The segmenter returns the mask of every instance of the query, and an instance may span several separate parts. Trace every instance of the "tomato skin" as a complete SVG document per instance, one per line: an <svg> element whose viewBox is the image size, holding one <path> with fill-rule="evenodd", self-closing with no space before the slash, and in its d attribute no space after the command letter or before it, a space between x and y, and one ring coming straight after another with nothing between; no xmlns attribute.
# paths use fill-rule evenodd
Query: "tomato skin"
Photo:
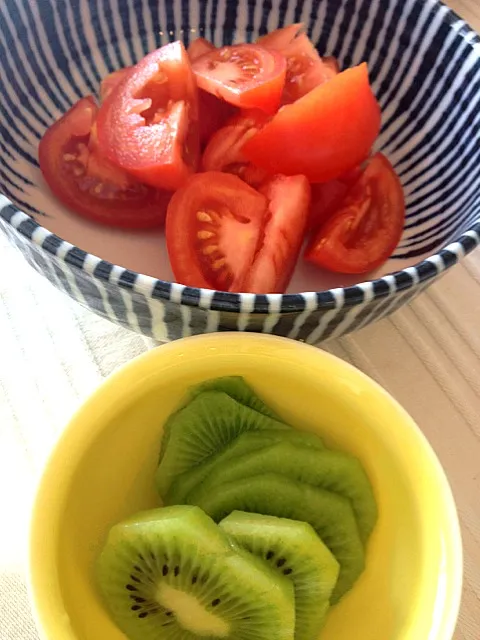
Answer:
<svg viewBox="0 0 480 640"><path fill-rule="evenodd" d="M203 150L213 135L221 128L236 114L237 110L234 106L201 89L198 90L199 106L199 134L201 146Z"/></svg>
<svg viewBox="0 0 480 640"><path fill-rule="evenodd" d="M307 248L305 255L306 260L318 266L340 273L361 274L367 273L382 265L392 254L401 237L405 218L405 202L402 186L392 166L382 153L373 156L361 177L351 188L339 208L319 230Z"/></svg>
<svg viewBox="0 0 480 640"><path fill-rule="evenodd" d="M226 125L220 129L211 137L202 157L202 170L207 171L221 171L237 175L250 185L256 187L266 180L268 176L265 172L251 164L241 150L246 140L257 132L270 118L260 110L246 110L241 112L228 121Z"/></svg>
<svg viewBox="0 0 480 640"><path fill-rule="evenodd" d="M199 157L198 104L197 87L183 43L173 42L149 54L133 67L102 104L98 116L98 132L100 149L109 160L134 175L143 182L159 188L174 190L183 184L196 169Z"/></svg>
<svg viewBox="0 0 480 640"><path fill-rule="evenodd" d="M291 278L302 246L309 213L310 197L310 186L308 180L303 176L274 176L259 189L268 198L268 213L263 234L264 240L247 275L243 288L243 292L264 293L284 293Z"/></svg>
<svg viewBox="0 0 480 640"><path fill-rule="evenodd" d="M103 102L110 94L123 80L127 76L130 71L132 67L125 67L112 72L104 78L101 82L99 93L100 95L100 101Z"/></svg>
<svg viewBox="0 0 480 640"><path fill-rule="evenodd" d="M164 222L170 194L156 190L140 183L135 179L103 157L99 151L96 136L95 121L98 109L92 96L80 100L46 131L39 144L39 163L44 179L58 200L78 214L97 223L123 228L142 229L161 227Z"/></svg>
<svg viewBox="0 0 480 640"><path fill-rule="evenodd" d="M337 59L333 56L327 56L322 58L322 60L328 71L331 77L333 77L341 72L340 66Z"/></svg>
<svg viewBox="0 0 480 640"><path fill-rule="evenodd" d="M280 173L286 175L304 174L313 183L326 182L337 178L365 160L380 130L381 117L380 108L370 87L366 63L338 74L331 80L317 87L291 105L284 106L263 129L245 143L243 150L248 159L271 174Z"/></svg>
<svg viewBox="0 0 480 640"><path fill-rule="evenodd" d="M360 179L367 164L358 166L334 180L325 183L315 184L311 184L312 195L308 227L309 231L317 229L340 207L350 188Z"/></svg>
<svg viewBox="0 0 480 640"><path fill-rule="evenodd" d="M331 215L335 212L342 203L348 191L347 185L339 180L333 180L326 183L314 184L311 185L312 196L308 226L309 230L313 230L317 229L328 220Z"/></svg>
<svg viewBox="0 0 480 640"><path fill-rule="evenodd" d="M219 97L230 103L243 109L249 109L256 108L271 114L275 113L279 106L285 81L286 63L284 56L273 50L268 50L253 44L242 44L222 47L204 55L194 61L193 66L198 86L202 89Z"/></svg>
<svg viewBox="0 0 480 640"><path fill-rule="evenodd" d="M287 61L287 71L285 85L282 100L282 104L289 104L299 99L318 86L326 82L332 78L331 70L323 62L320 56L306 34L299 34L282 52Z"/></svg>
<svg viewBox="0 0 480 640"><path fill-rule="evenodd" d="M256 44L268 49L272 49L281 52L292 42L302 28L302 23L298 23L277 29L260 37L256 40Z"/></svg>
<svg viewBox="0 0 480 640"><path fill-rule="evenodd" d="M212 51L216 48L213 44L204 38L200 37L192 41L188 47L187 52L189 57L192 62L203 55Z"/></svg>
<svg viewBox="0 0 480 640"><path fill-rule="evenodd" d="M257 44L261 44L265 48L278 51L285 56L287 63L287 69L284 89L282 97L282 104L289 104L300 98L319 85L329 80L340 72L334 58L322 59L305 33L298 34L303 24L294 24L275 31L257 40Z"/></svg>
<svg viewBox="0 0 480 640"><path fill-rule="evenodd" d="M168 207L166 223L166 233L167 247L173 272L177 281L188 286L229 291L241 291L246 274L251 265L260 240L267 209L267 199L235 176L217 172L208 172L192 176L185 185L174 194Z"/></svg>

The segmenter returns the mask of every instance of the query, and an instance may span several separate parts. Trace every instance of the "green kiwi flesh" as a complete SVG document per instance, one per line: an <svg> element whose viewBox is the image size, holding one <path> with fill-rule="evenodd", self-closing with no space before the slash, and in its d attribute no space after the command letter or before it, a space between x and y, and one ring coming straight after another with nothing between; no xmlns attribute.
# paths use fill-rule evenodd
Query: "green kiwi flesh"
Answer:
<svg viewBox="0 0 480 640"><path fill-rule="evenodd" d="M242 405L225 393L217 391L207 391L202 393L168 419L165 425L160 461L156 474L156 485L161 497L164 498L174 478L189 469L205 461L211 456L221 451L233 440L244 431L266 429L290 429L286 425Z"/></svg>
<svg viewBox="0 0 480 640"><path fill-rule="evenodd" d="M177 506L145 512L113 527L98 561L97 574L99 585L114 621L130 640L184 640L224 638L239 640L294 640L294 595L292 582L244 550L236 550L225 533L197 507Z"/></svg>
<svg viewBox="0 0 480 640"><path fill-rule="evenodd" d="M266 416L279 420L275 413L261 400L241 376L230 376L207 380L193 387L188 391L191 399L206 391L220 391L228 395L239 403L252 409Z"/></svg>
<svg viewBox="0 0 480 640"><path fill-rule="evenodd" d="M339 565L335 558L308 523L252 513L235 511L220 522L220 527L240 545L268 563L281 574L289 577L293 581L295 597L295 640L316 640L323 625L330 606L330 598L338 577Z"/></svg>
<svg viewBox="0 0 480 640"><path fill-rule="evenodd" d="M271 446L236 457L227 464L222 461L218 462L203 481L202 491L213 491L220 483L231 482L243 478L269 472L281 474L288 478L319 487L340 495L350 500L357 522L362 542L366 542L375 525L377 518L377 507L370 482L361 464L356 458L338 451L311 449L299 446L294 442L281 441Z"/></svg>
<svg viewBox="0 0 480 640"><path fill-rule="evenodd" d="M334 493L273 473L264 473L259 475L238 479L232 482L219 484L214 491L201 485L187 496L188 503L198 505L218 523L234 510L275 516L309 523L336 558L340 565L339 577L332 595L332 603L337 602L353 585L365 568L365 556L364 549L350 501Z"/></svg>
<svg viewBox="0 0 480 640"><path fill-rule="evenodd" d="M219 466L225 464L232 459L283 441L311 449L324 450L323 441L315 434L300 431L293 429L286 430L274 429L267 429L259 431L248 431L240 435L220 453L210 458L205 462L186 471L175 478L165 496L164 503L170 505L183 503L190 492L207 478L210 473Z"/></svg>

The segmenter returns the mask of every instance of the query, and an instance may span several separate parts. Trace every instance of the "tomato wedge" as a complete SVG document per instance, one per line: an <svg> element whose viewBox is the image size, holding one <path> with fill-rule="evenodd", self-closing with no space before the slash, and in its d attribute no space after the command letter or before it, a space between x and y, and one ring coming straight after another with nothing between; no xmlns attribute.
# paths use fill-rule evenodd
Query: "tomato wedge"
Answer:
<svg viewBox="0 0 480 640"><path fill-rule="evenodd" d="M335 180L324 183L310 185L312 193L308 226L308 230L317 229L339 208L349 190L361 176L365 167L359 166Z"/></svg>
<svg viewBox="0 0 480 640"><path fill-rule="evenodd" d="M228 120L233 117L237 110L234 106L220 99L209 93L200 89L198 92L199 108L199 129L200 145L203 150L211 138L221 127L225 126Z"/></svg>
<svg viewBox="0 0 480 640"><path fill-rule="evenodd" d="M104 158L99 151L97 142L95 121L98 109L92 96L80 100L46 131L40 142L39 149L39 163L43 176L51 190L62 203L80 215L99 223L119 227L137 229L158 227L163 224L170 195L143 184Z"/></svg>
<svg viewBox="0 0 480 640"><path fill-rule="evenodd" d="M100 101L103 102L110 94L120 83L127 76L131 69L131 67L126 67L117 70L111 73L107 76L101 81L100 90Z"/></svg>
<svg viewBox="0 0 480 640"><path fill-rule="evenodd" d="M345 71L314 89L294 103L284 107L254 136L246 142L243 151L248 159L271 174L304 175L312 182L318 183L333 180L358 165L367 157L380 129L381 114L379 106L369 84L367 67L366 63Z"/></svg>
<svg viewBox="0 0 480 640"><path fill-rule="evenodd" d="M237 175L252 186L257 187L268 177L266 172L256 167L248 161L242 151L245 142L259 130L269 120L269 116L258 110L246 110L229 120L227 124L212 136L204 152L202 159L202 167L204 171L221 171Z"/></svg>
<svg viewBox="0 0 480 640"><path fill-rule="evenodd" d="M171 199L167 212L166 229L167 247L173 272L176 280L184 285L229 291L241 291L245 277L253 261L262 231L268 203L266 197L250 187L236 176L217 172L209 172L192 176L184 187L178 190Z"/></svg>
<svg viewBox="0 0 480 640"><path fill-rule="evenodd" d="M285 105L294 102L302 97L318 86L331 79L334 75L329 66L325 65L317 51L309 39L306 34L300 34L288 45L284 48L282 52L285 56L287 61L287 71L285 85L282 101Z"/></svg>
<svg viewBox="0 0 480 640"><path fill-rule="evenodd" d="M310 213L308 225L309 230L318 229L338 208L342 203L348 191L347 185L339 180L333 180L326 183L314 184L311 185L311 192L312 190Z"/></svg>
<svg viewBox="0 0 480 640"><path fill-rule="evenodd" d="M286 57L287 69L284 89L282 99L282 104L288 104L293 102L305 95L317 86L329 80L339 72L338 65L334 66L335 58L329 58L327 62L322 59L306 34L298 34L303 24L295 24L277 30L257 40L257 44L261 44L265 48L278 51Z"/></svg>
<svg viewBox="0 0 480 640"><path fill-rule="evenodd" d="M102 104L98 116L98 135L101 152L112 162L134 175L140 180L155 187L173 190L184 184L190 174L195 171L199 155L198 104L197 91L187 54L182 43L175 41L149 54L133 67Z"/></svg>
<svg viewBox="0 0 480 640"><path fill-rule="evenodd" d="M285 81L286 63L284 56L273 50L269 51L262 47L252 44L246 44L221 47L194 60L193 67L198 85L202 89L219 97L236 106L246 109L257 108L268 113L275 113L279 106Z"/></svg>
<svg viewBox="0 0 480 640"><path fill-rule="evenodd" d="M283 293L286 289L293 273L302 244L307 223L310 200L310 186L307 179L303 176L275 176L260 189L269 201L268 212L263 237L263 242L258 251L253 264L249 270L242 291L258 293Z"/></svg>
<svg viewBox="0 0 480 640"><path fill-rule="evenodd" d="M281 52L292 42L302 28L303 27L302 23L296 23L285 27L279 28L258 38L255 43L267 49L272 49Z"/></svg>
<svg viewBox="0 0 480 640"><path fill-rule="evenodd" d="M321 228L308 247L305 256L306 260L316 265L336 272L356 274L367 273L384 263L391 255L400 240L405 218L405 202L402 186L393 168L384 155L377 153L371 160L360 178L349 191L338 210L333 214Z"/></svg>
<svg viewBox="0 0 480 640"><path fill-rule="evenodd" d="M337 59L333 56L327 56L322 58L323 63L327 67L328 71L327 71L330 75L332 77L339 74L341 70L340 71L340 66Z"/></svg>
<svg viewBox="0 0 480 640"><path fill-rule="evenodd" d="M215 47L212 43L205 39L200 37L191 42L187 50L188 56L192 62L203 55L215 49Z"/></svg>

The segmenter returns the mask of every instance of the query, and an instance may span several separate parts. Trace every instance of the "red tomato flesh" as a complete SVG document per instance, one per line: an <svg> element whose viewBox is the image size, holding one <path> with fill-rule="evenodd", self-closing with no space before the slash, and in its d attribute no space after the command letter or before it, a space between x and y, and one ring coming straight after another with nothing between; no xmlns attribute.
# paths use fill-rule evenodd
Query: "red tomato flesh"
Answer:
<svg viewBox="0 0 480 640"><path fill-rule="evenodd" d="M331 79L332 77L331 69L323 63L322 59L313 45L305 34L300 34L281 52L286 56L287 64L287 72L283 97L283 103L288 104L294 102L305 95L318 86Z"/></svg>
<svg viewBox="0 0 480 640"><path fill-rule="evenodd" d="M107 76L101 81L100 90L100 101L103 102L110 94L123 80L127 76L131 69L131 67L124 67L126 68L119 69L111 73Z"/></svg>
<svg viewBox="0 0 480 640"><path fill-rule="evenodd" d="M246 44L221 47L194 60L193 67L198 85L202 89L219 97L236 106L246 109L257 108L268 113L274 113L279 107L285 80L286 66L285 58L276 51L269 51L257 45Z"/></svg>
<svg viewBox="0 0 480 640"><path fill-rule="evenodd" d="M234 116L237 110L234 106L222 100L207 92L200 89L198 92L199 106L199 131L200 143L203 150L213 135L221 128L226 125L227 121Z"/></svg>
<svg viewBox="0 0 480 640"><path fill-rule="evenodd" d="M260 37L256 40L256 44L268 49L272 49L281 52L292 42L302 28L303 26L301 22L277 29Z"/></svg>
<svg viewBox="0 0 480 640"><path fill-rule="evenodd" d="M198 112L198 99L195 81L186 52L181 42L173 42L149 54L133 67L122 81L110 94L101 106L98 116L98 130L100 149L107 158L142 181L153 186L170 190L174 190L181 186L196 169L199 153Z"/></svg>
<svg viewBox="0 0 480 640"><path fill-rule="evenodd" d="M189 57L192 62L203 55L215 49L215 46L207 40L201 37L199 37L190 43L187 52Z"/></svg>
<svg viewBox="0 0 480 640"><path fill-rule="evenodd" d="M313 183L326 182L337 178L359 164L367 157L380 129L381 114L379 106L369 84L367 66L363 64L339 74L311 91L293 104L284 107L254 136L246 142L243 151L250 161L271 174L304 175Z"/></svg>
<svg viewBox="0 0 480 640"><path fill-rule="evenodd" d="M252 165L243 154L242 149L246 141L258 131L269 120L269 116L258 110L245 110L233 118L222 128L217 131L211 138L204 152L202 159L202 167L204 171L221 171L237 175L252 186L257 187L267 178L266 172Z"/></svg>
<svg viewBox="0 0 480 640"><path fill-rule="evenodd" d="M175 279L183 285L228 291L241 291L247 273L253 261L259 242L268 204L266 197L250 187L236 176L217 172L209 172L192 176L186 184L173 195L168 208L166 224L167 247Z"/></svg>
<svg viewBox="0 0 480 640"><path fill-rule="evenodd" d="M269 202L263 235L263 242L248 273L242 290L246 292L263 293L284 293L292 276L302 246L308 218L310 201L310 186L307 179L303 176L276 176L264 184L260 190L267 198Z"/></svg>
<svg viewBox="0 0 480 640"><path fill-rule="evenodd" d="M379 153L372 158L362 175L349 191L339 208L320 229L311 242L305 254L305 259L318 266L340 273L363 274L377 268L389 258L400 240L405 218L405 202L402 186L393 168L385 156Z"/></svg>
<svg viewBox="0 0 480 640"><path fill-rule="evenodd" d="M140 183L137 179L111 163L100 154L96 134L96 118L98 109L93 98L89 96L80 100L46 131L40 142L39 149L39 162L42 173L51 190L62 203L80 215L99 223L119 227L137 229L158 227L163 224L170 195Z"/></svg>

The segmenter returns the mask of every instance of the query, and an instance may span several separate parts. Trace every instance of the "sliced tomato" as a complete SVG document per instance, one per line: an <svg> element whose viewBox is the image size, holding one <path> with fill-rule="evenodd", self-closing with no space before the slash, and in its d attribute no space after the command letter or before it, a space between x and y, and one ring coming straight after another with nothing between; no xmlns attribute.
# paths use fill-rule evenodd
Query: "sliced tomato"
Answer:
<svg viewBox="0 0 480 640"><path fill-rule="evenodd" d="M391 256L401 237L405 218L405 202L402 186L393 168L385 156L379 153L373 157L360 178L349 191L338 210L330 217L310 243L305 254L305 259L316 265L336 272L358 274L366 273L380 266Z"/></svg>
<svg viewBox="0 0 480 640"><path fill-rule="evenodd" d="M297 23L281 28L275 30L260 37L256 40L256 44L268 49L276 50L282 52L294 39L302 28L303 27L302 23Z"/></svg>
<svg viewBox="0 0 480 640"><path fill-rule="evenodd" d="M176 280L184 285L229 291L241 291L246 275L255 255L263 227L268 203L266 197L250 187L236 176L217 172L209 172L192 176L186 184L174 194L168 208L166 226L167 247L173 272Z"/></svg>
<svg viewBox="0 0 480 640"><path fill-rule="evenodd" d="M258 293L283 293L286 289L293 273L302 244L307 223L310 201L310 186L307 179L303 176L275 176L259 190L269 199L268 212L263 235L263 242L258 251L244 283L243 291Z"/></svg>
<svg viewBox="0 0 480 640"><path fill-rule="evenodd" d="M325 183L315 184L311 185L312 194L308 227L309 230L318 229L341 205L349 190L361 176L366 165L360 165L336 179Z"/></svg>
<svg viewBox="0 0 480 640"><path fill-rule="evenodd" d="M247 158L253 163L271 174L304 175L312 182L317 183L333 180L352 169L365 160L380 130L381 112L369 83L367 65L363 64L338 74L331 80L322 84L294 103L284 107L254 136L245 143L243 150Z"/></svg>
<svg viewBox="0 0 480 640"><path fill-rule="evenodd" d="M334 71L331 62L325 63L305 33L299 34L302 24L295 24L275 31L261 38L256 42L266 48L276 50L283 54L287 61L287 68L285 84L282 100L283 105L292 103L319 85L331 79L338 71Z"/></svg>
<svg viewBox="0 0 480 640"><path fill-rule="evenodd" d="M281 52L286 56L287 64L287 71L284 91L282 100L285 105L294 102L305 95L318 86L326 82L332 78L332 73L330 67L325 64L306 34L300 34Z"/></svg>
<svg viewBox="0 0 480 640"><path fill-rule="evenodd" d="M348 191L347 185L339 180L333 180L326 183L316 184L311 184L311 204L308 225L309 230L318 229L338 208L342 203Z"/></svg>
<svg viewBox="0 0 480 640"><path fill-rule="evenodd" d="M131 69L131 67L124 67L126 68L119 69L111 73L107 76L101 81L100 90L100 99L102 103L110 94L120 83L127 75Z"/></svg>
<svg viewBox="0 0 480 640"><path fill-rule="evenodd" d="M267 173L251 164L244 155L242 151L245 142L261 128L269 120L269 116L258 110L246 110L229 120L227 124L212 136L203 154L202 161L202 167L204 171L219 171L236 174L252 186L257 187L268 177Z"/></svg>
<svg viewBox="0 0 480 640"><path fill-rule="evenodd" d="M249 44L222 47L204 55L194 61L193 66L198 85L202 89L219 97L236 106L246 109L257 108L268 113L274 113L279 107L285 80L286 64L285 57L275 51L269 51L257 45Z"/></svg>
<svg viewBox="0 0 480 640"><path fill-rule="evenodd" d="M155 228L163 224L170 195L143 184L104 158L98 148L95 122L98 110L94 100L91 96L80 100L61 118L50 127L41 139L39 147L39 162L42 173L52 192L63 204L84 217L103 224L127 228Z"/></svg>
<svg viewBox="0 0 480 640"><path fill-rule="evenodd" d="M182 43L175 41L149 54L133 67L127 75L102 104L98 116L98 137L101 151L108 159L146 183L159 188L174 190L183 184L196 169L199 156L198 99L196 85L187 54Z"/></svg>
<svg viewBox="0 0 480 640"><path fill-rule="evenodd" d="M192 62L203 55L215 49L215 47L212 43L205 39L200 37L191 42L187 50L188 56Z"/></svg>
<svg viewBox="0 0 480 640"><path fill-rule="evenodd" d="M199 103L199 134L201 147L205 148L211 137L221 128L225 126L228 120L233 117L237 110L234 106L222 100L207 92L200 89L198 93Z"/></svg>
<svg viewBox="0 0 480 640"><path fill-rule="evenodd" d="M322 58L323 63L327 67L328 71L332 77L339 74L341 70L337 59L333 56L327 56Z"/></svg>

